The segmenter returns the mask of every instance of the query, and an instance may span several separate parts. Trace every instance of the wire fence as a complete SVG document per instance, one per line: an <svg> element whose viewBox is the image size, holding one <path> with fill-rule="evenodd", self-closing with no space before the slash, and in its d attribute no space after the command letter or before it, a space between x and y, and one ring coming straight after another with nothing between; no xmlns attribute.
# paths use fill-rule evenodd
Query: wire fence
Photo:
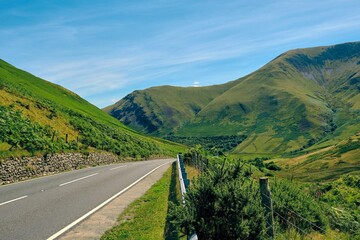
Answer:
<svg viewBox="0 0 360 240"><path fill-rule="evenodd" d="M269 207L265 205L264 206L270 210L279 218L283 221L285 221L288 225L293 227L295 229L300 233L304 235L308 235L310 233L309 232L303 229L295 223L288 218L284 216L277 211L273 209L269 209ZM319 230L323 232L325 232L327 231L323 228L317 225L311 221L302 216L301 214L289 208L282 204L281 207L285 209L289 212L293 214L303 221L308 223L315 228L313 229L315 230ZM273 198L270 197L270 196L263 193L260 193L263 195L268 198L272 199L274 205L277 205ZM286 237L281 234L278 234L277 232L277 236L281 236L283 239L287 239ZM314 239L310 236L308 236L309 239ZM267 236L271 239L271 238L268 234Z"/></svg>
<svg viewBox="0 0 360 240"><path fill-rule="evenodd" d="M201 172L207 171L206 170L209 164L209 160L205 157L195 151L193 151L193 152L185 154L184 157L184 162L189 165L194 167L200 171Z"/></svg>

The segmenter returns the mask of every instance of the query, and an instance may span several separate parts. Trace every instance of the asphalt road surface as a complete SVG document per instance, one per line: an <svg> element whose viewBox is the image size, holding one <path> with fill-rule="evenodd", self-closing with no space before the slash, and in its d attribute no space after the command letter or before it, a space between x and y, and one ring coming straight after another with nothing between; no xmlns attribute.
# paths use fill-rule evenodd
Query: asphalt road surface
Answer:
<svg viewBox="0 0 360 240"><path fill-rule="evenodd" d="M73 223L106 202L116 195L118 195L127 188L148 173L163 164L173 160L165 159L167 160L157 160L116 164L83 169L30 180L0 187L0 240L43 239L54 238L58 235Z"/></svg>

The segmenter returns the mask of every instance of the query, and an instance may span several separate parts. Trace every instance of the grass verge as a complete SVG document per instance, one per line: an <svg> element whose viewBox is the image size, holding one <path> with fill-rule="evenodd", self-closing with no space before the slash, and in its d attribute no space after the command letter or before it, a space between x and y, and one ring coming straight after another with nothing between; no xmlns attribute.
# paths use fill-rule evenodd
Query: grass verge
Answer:
<svg viewBox="0 0 360 240"><path fill-rule="evenodd" d="M150 188L142 197L130 204L128 208L119 216L118 220L119 224L106 232L101 238L102 240L119 239L126 239L130 240L134 239L138 240L145 239L143 240L173 239L177 239L177 233L174 232L174 228L168 220L167 222L168 200L172 201L176 201L177 196L176 187L176 166L174 162L171 168L166 171L161 179Z"/></svg>

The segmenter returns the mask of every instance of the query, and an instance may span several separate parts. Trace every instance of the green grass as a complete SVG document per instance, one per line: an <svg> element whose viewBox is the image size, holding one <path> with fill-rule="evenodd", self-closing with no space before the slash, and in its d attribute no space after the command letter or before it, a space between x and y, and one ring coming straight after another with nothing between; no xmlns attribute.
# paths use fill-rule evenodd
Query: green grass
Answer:
<svg viewBox="0 0 360 240"><path fill-rule="evenodd" d="M324 182L332 181L348 174L360 175L360 135L355 135L334 145L323 149L319 149L308 154L304 154L291 158L280 158L273 160L276 164L282 167L282 171L275 173L282 177L297 179L301 181L314 182Z"/></svg>
<svg viewBox="0 0 360 240"><path fill-rule="evenodd" d="M0 60L0 77L1 75L0 85L2 85L14 93L21 96L26 96L36 100L55 103L60 107L66 108L87 115L85 116L90 116L99 121L108 123L128 130L130 129L101 111L96 107L72 92L58 85L49 82L32 75L29 73L16 68L4 61Z"/></svg>
<svg viewBox="0 0 360 240"><path fill-rule="evenodd" d="M264 153L265 154L257 153L232 153L225 155L232 161L236 161L240 159L243 160L252 160L256 158L265 158L269 159L278 158L279 156L278 154L274 154Z"/></svg>
<svg viewBox="0 0 360 240"><path fill-rule="evenodd" d="M176 168L174 172L174 163L173 167L166 171L162 178L156 183L139 199L130 204L124 212L119 216L118 220L119 224L106 232L101 238L102 240L119 239L154 240L165 239L165 236L171 236L173 229L166 220L167 220L168 200L174 199L174 195L176 192L174 185L176 180Z"/></svg>
<svg viewBox="0 0 360 240"><path fill-rule="evenodd" d="M229 84L219 85L201 88L189 87L188 88L167 86L150 88L143 91L136 91L130 94L125 98L113 105L105 108L104 111L125 122L130 126L136 129L141 129L145 132L150 133L167 133L172 132L172 129L184 124L189 121L204 107L217 96L223 92L229 87L231 87L233 83L227 83ZM146 115L146 119L142 119L147 122L137 121L142 115ZM126 115L126 119L122 117Z"/></svg>
<svg viewBox="0 0 360 240"><path fill-rule="evenodd" d="M280 233L276 234L275 239L276 240L282 240L286 239L297 240L351 240L352 238L347 233L343 233L333 230L329 230L324 234L323 234L316 232L311 233L304 236L299 233L296 229L291 228L284 233Z"/></svg>
<svg viewBox="0 0 360 240"><path fill-rule="evenodd" d="M185 149L185 146L156 138L152 138L136 132L72 92L60 86L36 77L5 62L0 59L0 105L5 112L19 112L16 122L11 122L11 118L1 115L0 123L8 127L10 123L16 126L12 129L5 129L0 136L0 142L7 143L12 146L11 151L6 150L4 144L0 151L0 156L16 155L20 153L27 155L36 153L57 152L71 150L75 151L102 150L113 152L123 158L145 159L151 157L170 156ZM44 128L47 131L39 131ZM36 143L41 141L41 145ZM66 144L66 135L68 140Z"/></svg>
<svg viewBox="0 0 360 240"><path fill-rule="evenodd" d="M244 127L238 124L220 124L212 122L211 123L207 122L200 122L198 123L184 124L176 133L177 136L187 136L196 137L217 136L224 136L236 134L239 134L244 131Z"/></svg>

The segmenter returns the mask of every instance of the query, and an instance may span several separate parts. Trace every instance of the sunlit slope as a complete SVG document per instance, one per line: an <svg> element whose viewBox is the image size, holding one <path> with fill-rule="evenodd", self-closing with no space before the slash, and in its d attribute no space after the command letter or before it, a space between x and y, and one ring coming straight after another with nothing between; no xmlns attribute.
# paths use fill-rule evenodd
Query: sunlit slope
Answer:
<svg viewBox="0 0 360 240"><path fill-rule="evenodd" d="M235 84L233 81L223 85L217 85L206 87L190 87L186 88L169 86L154 87L141 91L135 91L113 105L106 108L104 110L126 124L136 129L149 133L160 135L171 133L175 131L180 127L189 122L208 104L219 95Z"/></svg>
<svg viewBox="0 0 360 240"><path fill-rule="evenodd" d="M324 181L331 181L342 175L352 174L353 175L360 175L360 131L359 133L328 147L317 150L307 154L303 154L295 157L274 159L270 160L281 166L282 170L275 173L280 176L290 178L295 178L304 181L311 181L315 182Z"/></svg>
<svg viewBox="0 0 360 240"><path fill-rule="evenodd" d="M329 145L353 135L360 129L359 119L360 63L360 42L323 47L292 50L281 55L258 70L240 79L223 85L195 88L158 87L135 92L127 96L112 107L107 108L107 112L132 127L136 121L136 127L146 132L161 136L172 134L180 136L206 136L247 135L246 140L232 150L237 153L273 153L294 152L312 147Z"/></svg>
<svg viewBox="0 0 360 240"><path fill-rule="evenodd" d="M11 155L11 152L32 152L56 152L69 150L76 151L88 149L96 149L110 151L124 157L147 157L153 155L164 155L176 150L177 146L165 141L144 136L135 132L74 93L60 86L36 77L9 64L4 61L0 60L0 122L2 126L0 133L0 150L3 155Z"/></svg>
<svg viewBox="0 0 360 240"><path fill-rule="evenodd" d="M98 108L80 97L76 94L60 86L44 80L20 69L16 68L8 63L0 59L0 85L10 91L14 92L15 95L21 95L31 97L35 100L48 101L59 106L93 117L101 121L105 121L120 127L128 128L112 118L100 112Z"/></svg>

